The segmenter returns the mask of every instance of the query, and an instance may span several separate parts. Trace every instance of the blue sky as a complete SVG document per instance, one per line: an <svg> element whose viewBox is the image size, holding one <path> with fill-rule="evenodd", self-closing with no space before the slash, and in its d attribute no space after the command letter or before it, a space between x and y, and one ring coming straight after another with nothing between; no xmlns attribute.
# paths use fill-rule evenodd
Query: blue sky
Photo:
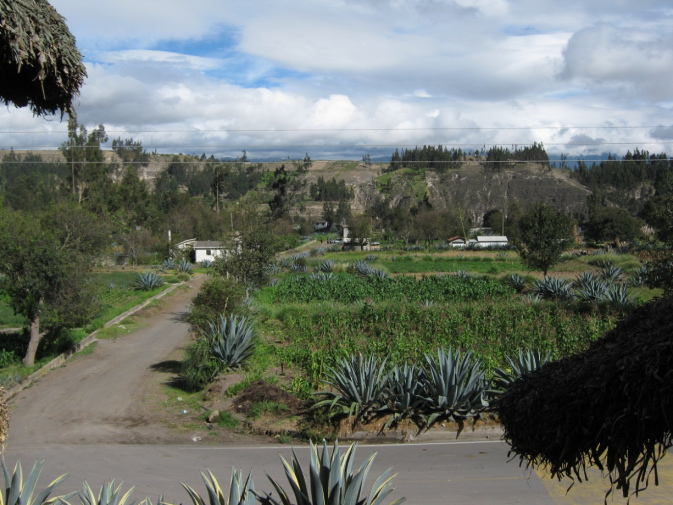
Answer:
<svg viewBox="0 0 673 505"><path fill-rule="evenodd" d="M549 152L586 156L609 151L619 153L635 148L673 154L673 12L670 0L517 0L251 0L244 2L216 0L114 0L54 0L50 3L64 16L85 58L88 75L76 108L80 122L90 127L103 123L112 138L138 138L150 150L236 157L244 147L251 159L297 157L307 151L314 159L387 155L397 147L439 143L470 150L485 145L520 145L543 141ZM31 148L58 146L65 138L66 122L34 118L28 111L11 107L1 110L0 147Z"/></svg>

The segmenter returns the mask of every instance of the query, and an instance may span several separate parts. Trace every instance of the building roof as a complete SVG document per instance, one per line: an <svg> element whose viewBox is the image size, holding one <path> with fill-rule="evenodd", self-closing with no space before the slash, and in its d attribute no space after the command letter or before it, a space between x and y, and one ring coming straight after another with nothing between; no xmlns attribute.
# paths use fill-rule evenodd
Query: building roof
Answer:
<svg viewBox="0 0 673 505"><path fill-rule="evenodd" d="M508 240L506 236L478 236L477 238L477 242L508 242Z"/></svg>
<svg viewBox="0 0 673 505"><path fill-rule="evenodd" d="M193 247L195 249L220 249L224 248L224 244L219 241L195 241Z"/></svg>

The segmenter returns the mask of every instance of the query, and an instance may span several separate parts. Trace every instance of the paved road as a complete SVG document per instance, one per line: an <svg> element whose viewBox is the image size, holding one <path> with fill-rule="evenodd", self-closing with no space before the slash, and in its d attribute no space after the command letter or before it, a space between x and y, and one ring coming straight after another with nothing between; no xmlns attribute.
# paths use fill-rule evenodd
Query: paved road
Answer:
<svg viewBox="0 0 673 505"><path fill-rule="evenodd" d="M190 501L178 482L183 481L205 492L198 472L210 468L223 485L227 486L232 465L247 472L252 470L258 490L271 490L265 471L285 483L278 454L291 458L291 448L287 446L209 446L198 444L166 444L165 428L139 407L152 365L164 360L187 340L187 327L179 319L187 307L190 298L176 296L161 317L156 317L149 326L121 339L100 342L92 354L79 357L49 374L14 400L5 460L11 466L19 458L26 468L39 459L46 459L40 488L62 473L70 473L69 479L59 488L60 492L76 491L85 479L95 488L110 479L136 486L135 498L153 497L163 493L173 503L186 503ZM392 498L406 496L409 504L505 504L566 505L602 503L606 484L594 475L589 484L577 485L566 495L567 483L559 484L519 467L517 461L508 462L506 445L498 441L462 441L448 443L359 446L357 465L374 450L379 452L369 482L370 487L377 476L390 466L399 473ZM673 464L662 467L663 487L645 492L643 499L631 503L670 503L673 495ZM306 468L309 464L307 447L297 447L296 451ZM619 496L613 503L626 503Z"/></svg>

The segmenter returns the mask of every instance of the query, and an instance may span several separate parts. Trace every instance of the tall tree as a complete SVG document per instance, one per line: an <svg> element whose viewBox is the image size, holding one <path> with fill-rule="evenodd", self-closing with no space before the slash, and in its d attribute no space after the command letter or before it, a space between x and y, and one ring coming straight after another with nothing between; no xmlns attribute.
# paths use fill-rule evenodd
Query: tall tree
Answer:
<svg viewBox="0 0 673 505"><path fill-rule="evenodd" d="M74 320L80 321L88 311L70 305L84 291L86 275L90 268L93 257L106 243L107 232L96 217L83 209L60 205L41 215L34 215L23 213L12 213L0 210L0 271L3 275L3 282L15 313L25 316L29 320L30 339L23 362L27 366L33 366L38 346L44 335L41 330L41 319L48 311L60 313L56 318L58 326L66 326ZM92 301L79 298L82 303Z"/></svg>
<svg viewBox="0 0 673 505"><path fill-rule="evenodd" d="M572 223L565 214L551 206L543 203L538 203L529 209L519 220L520 237L516 246L524 263L531 268L541 270L546 277L549 268L559 261L563 252L572 245L573 231Z"/></svg>
<svg viewBox="0 0 673 505"><path fill-rule="evenodd" d="M68 124L68 141L63 143L60 148L64 157L71 167L71 185L72 193L78 195L78 201L81 203L87 195L85 195L86 190L97 183L109 179L101 144L107 142L108 138L103 125L100 125L89 134L83 125L78 125L76 113L72 112Z"/></svg>

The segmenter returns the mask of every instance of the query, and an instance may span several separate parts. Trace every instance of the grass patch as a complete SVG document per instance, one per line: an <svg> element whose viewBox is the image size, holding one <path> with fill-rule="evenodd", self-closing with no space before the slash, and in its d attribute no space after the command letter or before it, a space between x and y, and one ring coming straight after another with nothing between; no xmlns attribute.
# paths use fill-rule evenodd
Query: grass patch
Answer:
<svg viewBox="0 0 673 505"><path fill-rule="evenodd" d="M247 417L254 419L258 418L264 414L279 414L290 410L288 406L284 404L271 401L264 400L253 405Z"/></svg>
<svg viewBox="0 0 673 505"><path fill-rule="evenodd" d="M235 418L228 412L220 412L220 413L215 422L216 425L222 428L229 429L234 429L238 427L239 421ZM209 412L205 417L206 421L210 414Z"/></svg>

